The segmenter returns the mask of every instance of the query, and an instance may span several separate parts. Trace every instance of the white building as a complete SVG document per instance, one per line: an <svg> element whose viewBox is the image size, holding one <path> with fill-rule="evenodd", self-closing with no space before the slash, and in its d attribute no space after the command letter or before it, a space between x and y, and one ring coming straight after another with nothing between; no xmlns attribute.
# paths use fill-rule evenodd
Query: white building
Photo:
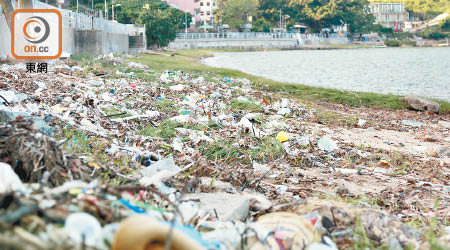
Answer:
<svg viewBox="0 0 450 250"><path fill-rule="evenodd" d="M400 30L404 28L404 22L409 21L409 13L405 9L404 3L370 3L369 6L371 12L376 18L376 23L380 24L384 27L388 28L392 28L395 30Z"/></svg>
<svg viewBox="0 0 450 250"><path fill-rule="evenodd" d="M212 0L200 0L200 13L199 13L202 24L214 24L214 11L217 7L217 5L216 1Z"/></svg>
<svg viewBox="0 0 450 250"><path fill-rule="evenodd" d="M198 27L204 24L213 24L214 16L214 11L217 7L217 4L215 0L164 0L170 5L175 8L191 13L193 20Z"/></svg>

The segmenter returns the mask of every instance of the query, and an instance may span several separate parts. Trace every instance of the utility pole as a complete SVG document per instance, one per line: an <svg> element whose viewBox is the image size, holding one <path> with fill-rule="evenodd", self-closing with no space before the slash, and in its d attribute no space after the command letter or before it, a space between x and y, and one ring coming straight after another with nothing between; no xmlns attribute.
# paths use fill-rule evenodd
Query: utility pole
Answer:
<svg viewBox="0 0 450 250"><path fill-rule="evenodd" d="M104 2L105 16L105 20L109 19L107 17L108 12L107 11L107 4L106 0Z"/></svg>
<svg viewBox="0 0 450 250"><path fill-rule="evenodd" d="M188 30L187 29L187 12L185 12L185 33L186 35Z"/></svg>
<svg viewBox="0 0 450 250"><path fill-rule="evenodd" d="M280 31L281 33L282 25L282 11L280 8Z"/></svg>

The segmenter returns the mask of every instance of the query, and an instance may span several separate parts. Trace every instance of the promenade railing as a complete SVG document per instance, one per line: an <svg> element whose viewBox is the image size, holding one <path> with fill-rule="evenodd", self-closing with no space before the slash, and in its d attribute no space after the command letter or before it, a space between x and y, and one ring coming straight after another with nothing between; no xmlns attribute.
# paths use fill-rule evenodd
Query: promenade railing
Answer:
<svg viewBox="0 0 450 250"><path fill-rule="evenodd" d="M62 9L56 7L39 1L35 0L33 2L33 7L36 9L57 9L61 12L63 19L63 26L75 29L82 30L103 30L112 33L128 34L131 35L144 32L143 28L128 24L123 24L107 20L104 19L102 11L88 12L89 16L83 13L78 13L70 10Z"/></svg>
<svg viewBox="0 0 450 250"><path fill-rule="evenodd" d="M307 34L285 33L276 33L254 32L222 32L218 33L177 33L177 39L196 40L219 39L298 39L299 37L303 39L312 39L335 38L341 38L342 36L335 33L329 34Z"/></svg>

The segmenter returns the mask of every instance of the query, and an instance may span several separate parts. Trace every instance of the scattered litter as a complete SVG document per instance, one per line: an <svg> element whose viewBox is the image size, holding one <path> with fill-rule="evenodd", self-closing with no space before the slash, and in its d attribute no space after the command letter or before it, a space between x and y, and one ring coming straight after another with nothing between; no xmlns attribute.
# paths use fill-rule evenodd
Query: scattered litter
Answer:
<svg viewBox="0 0 450 250"><path fill-rule="evenodd" d="M240 96L235 99L238 101L247 103L251 103L251 102L248 98L241 96Z"/></svg>
<svg viewBox="0 0 450 250"><path fill-rule="evenodd" d="M13 170L9 164L4 163L0 162L0 194L2 194L19 191L25 191L25 188L22 182L17 175Z"/></svg>
<svg viewBox="0 0 450 250"><path fill-rule="evenodd" d="M330 152L334 151L338 149L337 143L335 141L328 137L322 137L318 142L318 147L322 150Z"/></svg>
<svg viewBox="0 0 450 250"><path fill-rule="evenodd" d="M370 246L388 246L394 249L411 245L418 249L424 248L419 234L404 223L410 218L425 220L436 217L439 224L449 212L447 199L440 199L439 208L433 211L434 200L450 194L445 172L450 160L447 116L418 112L346 107L345 111L354 114L359 120L341 119L340 114L328 118L325 111L334 109L335 104L323 103L317 111L282 93L275 95L260 88L249 80L183 71L161 71L130 61L135 55L124 56L110 54L96 58L109 67L92 67L69 58L52 63L48 74L25 74L26 64L1 64L0 69L0 146L0 192L1 216L0 244L5 239L26 249L32 245L39 249L143 249L152 237L160 236L158 243L165 243L170 229L172 233L171 243L181 249L280 249L280 243L284 249L348 249L358 243L357 232L364 227ZM359 207L334 202L336 196L358 200ZM376 198L376 204L366 200Z"/></svg>
<svg viewBox="0 0 450 250"><path fill-rule="evenodd" d="M102 228L100 224L96 218L89 214L85 213L73 213L67 217L64 228L75 243L78 245L86 244L88 246L93 247L100 243L102 239Z"/></svg>
<svg viewBox="0 0 450 250"><path fill-rule="evenodd" d="M171 85L170 90L176 91L180 91L184 90L185 86L186 85L179 84L177 85L172 86Z"/></svg>
<svg viewBox="0 0 450 250"><path fill-rule="evenodd" d="M403 125L407 126L418 127L422 127L423 125L423 124L419 122L415 122L407 120L403 120L402 123Z"/></svg>
<svg viewBox="0 0 450 250"><path fill-rule="evenodd" d="M244 196L238 194L218 193L197 193L193 194L188 194L184 196L183 201L189 201L196 200L200 201L200 209L204 210L209 212L215 216L217 215L217 219L222 221L243 220L248 216L250 208L250 202L248 198Z"/></svg>
<svg viewBox="0 0 450 250"><path fill-rule="evenodd" d="M367 121L363 119L359 119L358 121L358 125L359 127L363 127L365 125Z"/></svg>
<svg viewBox="0 0 450 250"><path fill-rule="evenodd" d="M286 132L282 131L278 133L276 137L276 139L280 141L281 142L285 142L289 140L289 136Z"/></svg>
<svg viewBox="0 0 450 250"><path fill-rule="evenodd" d="M142 173L144 177L140 180L141 184L145 185L149 186L147 185L155 184L155 185L159 184L164 180L172 177L181 171L182 169L177 166L174 161L173 157L171 157L164 159L160 160L146 168L142 170Z"/></svg>
<svg viewBox="0 0 450 250"><path fill-rule="evenodd" d="M253 162L253 169L257 172L264 174L265 174L270 171L270 168L265 165L261 164L255 162L254 164Z"/></svg>
<svg viewBox="0 0 450 250"><path fill-rule="evenodd" d="M88 83L94 86L101 86L105 84L101 81L95 80L90 80Z"/></svg>
<svg viewBox="0 0 450 250"><path fill-rule="evenodd" d="M316 234L312 223L298 215L293 213L280 212L263 215L264 216L259 217L257 222L250 226L257 235L255 235L246 239L248 245L252 247L252 249L279 249L280 243L287 249L300 250L305 248L315 242L320 242L320 236ZM263 242L256 239L265 239Z"/></svg>

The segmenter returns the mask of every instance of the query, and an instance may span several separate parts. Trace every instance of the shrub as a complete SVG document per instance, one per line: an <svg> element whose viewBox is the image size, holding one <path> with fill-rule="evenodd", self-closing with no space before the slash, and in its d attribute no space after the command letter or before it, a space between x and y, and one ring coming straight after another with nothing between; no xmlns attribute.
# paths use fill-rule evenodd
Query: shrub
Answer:
<svg viewBox="0 0 450 250"><path fill-rule="evenodd" d="M443 31L445 31L450 32L450 17L446 19L441 23L441 25L440 26Z"/></svg>
<svg viewBox="0 0 450 250"><path fill-rule="evenodd" d="M395 32L394 34L393 32L393 37L399 40L413 39L411 38L413 38L413 34L408 32Z"/></svg>
<svg viewBox="0 0 450 250"><path fill-rule="evenodd" d="M410 46L416 46L417 44L417 42L413 40L404 40L400 41L401 45Z"/></svg>
<svg viewBox="0 0 450 250"><path fill-rule="evenodd" d="M416 41L412 40L385 40L384 42L386 46L391 47L398 47L403 45L408 46L415 46L417 45Z"/></svg>
<svg viewBox="0 0 450 250"><path fill-rule="evenodd" d="M450 33L446 32L442 32L442 31L436 28L430 28L421 32L419 35L420 36L423 38L428 39L438 40L443 39L449 36Z"/></svg>
<svg viewBox="0 0 450 250"><path fill-rule="evenodd" d="M385 40L384 43L386 46L391 47L398 47L400 46L400 42L397 40Z"/></svg>

